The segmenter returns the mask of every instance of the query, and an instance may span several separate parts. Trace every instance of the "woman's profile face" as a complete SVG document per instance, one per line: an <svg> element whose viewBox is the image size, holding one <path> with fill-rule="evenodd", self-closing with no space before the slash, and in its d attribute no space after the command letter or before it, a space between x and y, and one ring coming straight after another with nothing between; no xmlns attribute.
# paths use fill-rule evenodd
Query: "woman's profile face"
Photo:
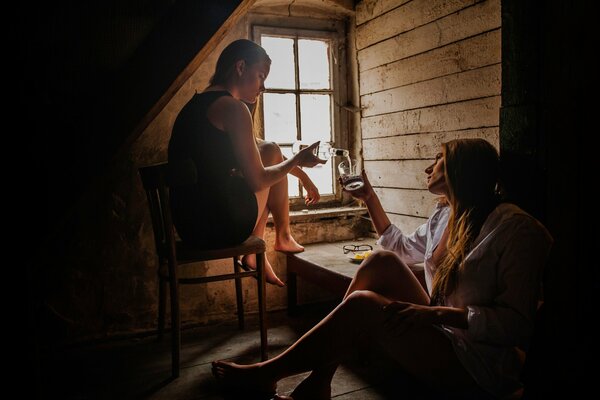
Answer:
<svg viewBox="0 0 600 400"><path fill-rule="evenodd" d="M433 163L424 170L427 174L427 186L429 191L434 194L438 195L447 196L448 194L448 188L445 177L444 170L444 157L442 152L437 154Z"/></svg>
<svg viewBox="0 0 600 400"><path fill-rule="evenodd" d="M240 100L252 104L256 102L260 94L265 90L264 83L270 71L270 62L266 61L262 61L251 65L245 64L239 78L237 87Z"/></svg>

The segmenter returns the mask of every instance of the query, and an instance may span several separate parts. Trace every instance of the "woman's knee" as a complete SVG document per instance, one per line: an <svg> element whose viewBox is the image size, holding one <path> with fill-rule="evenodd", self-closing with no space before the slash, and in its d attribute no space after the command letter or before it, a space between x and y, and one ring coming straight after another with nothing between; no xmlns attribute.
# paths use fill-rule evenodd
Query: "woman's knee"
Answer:
<svg viewBox="0 0 600 400"><path fill-rule="evenodd" d="M370 290L356 290L347 296L342 303L340 311L348 316L353 321L360 321L361 327L369 329L374 328L380 323L383 316L383 307L391 302L390 300Z"/></svg>
<svg viewBox="0 0 600 400"><path fill-rule="evenodd" d="M280 148L277 143L269 141L263 141L258 144L258 148L260 153L261 159L264 165L271 165L276 164L283 161L283 156Z"/></svg>
<svg viewBox="0 0 600 400"><path fill-rule="evenodd" d="M389 268L395 265L402 265L403 263L396 253L386 250L377 250L370 255L360 266L356 274L362 274L374 272L379 270L383 268Z"/></svg>
<svg viewBox="0 0 600 400"><path fill-rule="evenodd" d="M368 309L379 305L379 296L374 292L370 290L355 290L347 296L344 302L345 307L354 308Z"/></svg>

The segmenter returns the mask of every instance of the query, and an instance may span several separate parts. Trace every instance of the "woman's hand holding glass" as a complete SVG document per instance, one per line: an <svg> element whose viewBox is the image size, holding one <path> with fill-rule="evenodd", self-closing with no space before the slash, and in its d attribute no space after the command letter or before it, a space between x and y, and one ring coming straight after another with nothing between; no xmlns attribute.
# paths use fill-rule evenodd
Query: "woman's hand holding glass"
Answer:
<svg viewBox="0 0 600 400"><path fill-rule="evenodd" d="M364 185L354 190L346 190L344 187L344 180L341 176L338 178L339 182L342 186L342 190L350 194L354 197L365 202L369 200L374 193L373 189L363 168L361 175Z"/></svg>
<svg viewBox="0 0 600 400"><path fill-rule="evenodd" d="M298 162L298 166L303 167L313 167L317 165L324 164L326 163L326 160L321 159L317 157L316 152L320 142L318 141L309 146L300 150L294 157Z"/></svg>

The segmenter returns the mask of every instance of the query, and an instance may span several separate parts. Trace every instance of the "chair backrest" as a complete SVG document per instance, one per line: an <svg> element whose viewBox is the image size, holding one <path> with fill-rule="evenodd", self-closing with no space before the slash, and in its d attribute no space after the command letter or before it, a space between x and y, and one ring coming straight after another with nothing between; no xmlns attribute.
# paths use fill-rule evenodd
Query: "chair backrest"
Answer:
<svg viewBox="0 0 600 400"><path fill-rule="evenodd" d="M139 168L141 179L147 196L152 222L156 248L159 258L163 259L167 259L169 255L169 246L174 245L174 232L169 201L168 180L168 162Z"/></svg>
<svg viewBox="0 0 600 400"><path fill-rule="evenodd" d="M141 178L148 200L151 216L156 247L159 258L166 259L171 255L175 256L175 230L173 225L169 200L169 187L174 186L181 186L195 184L197 180L197 172L195 164L190 158L185 160L168 163L166 162L138 168Z"/></svg>

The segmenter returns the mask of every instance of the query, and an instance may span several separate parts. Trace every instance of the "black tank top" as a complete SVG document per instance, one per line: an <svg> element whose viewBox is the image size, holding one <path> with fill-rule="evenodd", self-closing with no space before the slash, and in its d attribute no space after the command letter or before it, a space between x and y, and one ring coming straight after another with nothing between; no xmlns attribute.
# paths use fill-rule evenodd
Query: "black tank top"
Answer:
<svg viewBox="0 0 600 400"><path fill-rule="evenodd" d="M197 179L195 183L171 187L170 192L174 223L182 240L207 248L222 247L241 243L250 235L256 221L258 210L255 196L239 172L239 165L235 156L229 134L216 128L208 119L207 110L216 100L223 96L231 96L227 91L213 91L196 94L183 108L175 121L168 149L169 164L174 165L192 161L196 169Z"/></svg>

